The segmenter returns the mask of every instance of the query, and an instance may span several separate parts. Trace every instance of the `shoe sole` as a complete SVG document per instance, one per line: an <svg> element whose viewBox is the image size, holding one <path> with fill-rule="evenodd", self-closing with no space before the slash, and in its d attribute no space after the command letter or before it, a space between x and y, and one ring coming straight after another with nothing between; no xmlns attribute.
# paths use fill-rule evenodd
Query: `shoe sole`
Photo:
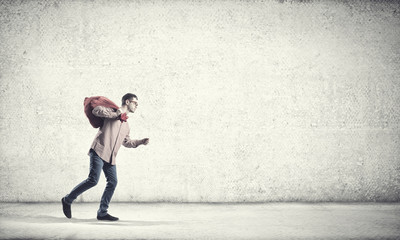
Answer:
<svg viewBox="0 0 400 240"><path fill-rule="evenodd" d="M97 218L97 220L102 221L117 221L120 219L113 219L115 220L107 219L101 219Z"/></svg>

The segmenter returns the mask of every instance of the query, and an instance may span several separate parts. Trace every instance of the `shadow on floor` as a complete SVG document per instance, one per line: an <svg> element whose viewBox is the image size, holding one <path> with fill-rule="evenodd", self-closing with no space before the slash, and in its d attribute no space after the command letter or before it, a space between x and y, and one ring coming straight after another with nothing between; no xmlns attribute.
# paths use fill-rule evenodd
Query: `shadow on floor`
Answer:
<svg viewBox="0 0 400 240"><path fill-rule="evenodd" d="M43 215L39 215L35 217L25 217L17 216L19 217L11 216L7 219L9 220L18 222L31 223L74 223L83 224L100 225L131 226L145 226L164 225L168 225L175 224L178 222L170 221L143 221L125 220L121 220L113 222L109 221L100 221L95 218L85 219L73 218L69 219L64 217L58 217Z"/></svg>

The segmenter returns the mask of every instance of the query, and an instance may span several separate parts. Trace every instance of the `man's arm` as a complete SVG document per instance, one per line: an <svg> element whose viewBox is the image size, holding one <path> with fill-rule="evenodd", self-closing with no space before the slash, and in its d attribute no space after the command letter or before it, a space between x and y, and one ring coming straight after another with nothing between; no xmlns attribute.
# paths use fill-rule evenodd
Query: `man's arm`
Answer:
<svg viewBox="0 0 400 240"><path fill-rule="evenodd" d="M129 135L126 135L125 139L124 139L122 144L123 144L124 147L131 148L135 148L142 144L141 140L136 140L136 139L134 140L130 139Z"/></svg>
<svg viewBox="0 0 400 240"><path fill-rule="evenodd" d="M143 144L146 145L149 143L149 139L147 138L146 138L139 140L134 139L136 140L134 140L130 139L129 133L128 133L123 141L122 145L128 148L134 148L138 147L138 146Z"/></svg>
<svg viewBox="0 0 400 240"><path fill-rule="evenodd" d="M97 116L98 117L114 119L118 118L121 113L121 110L119 109L116 111L113 110L115 109L105 107L103 106L96 106L92 111L93 115Z"/></svg>

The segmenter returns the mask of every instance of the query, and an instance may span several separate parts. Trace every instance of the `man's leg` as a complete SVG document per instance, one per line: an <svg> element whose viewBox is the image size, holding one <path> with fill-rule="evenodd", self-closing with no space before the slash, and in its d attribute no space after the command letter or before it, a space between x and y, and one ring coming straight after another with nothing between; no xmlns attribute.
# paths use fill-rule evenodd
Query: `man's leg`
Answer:
<svg viewBox="0 0 400 240"><path fill-rule="evenodd" d="M90 153L90 172L88 178L76 186L71 192L71 193L67 194L64 199L65 203L70 205L78 196L87 190L93 187L97 184L100 177L101 171L103 167L103 160L92 150Z"/></svg>
<svg viewBox="0 0 400 240"><path fill-rule="evenodd" d="M111 165L110 163L104 162L103 170L106 177L107 183L107 184L101 199L100 207L97 214L98 217L103 217L107 215L107 210L115 189L117 185L117 180L116 165ZM110 219L106 219L104 220L108 220ZM113 220L117 220L119 219L115 219Z"/></svg>

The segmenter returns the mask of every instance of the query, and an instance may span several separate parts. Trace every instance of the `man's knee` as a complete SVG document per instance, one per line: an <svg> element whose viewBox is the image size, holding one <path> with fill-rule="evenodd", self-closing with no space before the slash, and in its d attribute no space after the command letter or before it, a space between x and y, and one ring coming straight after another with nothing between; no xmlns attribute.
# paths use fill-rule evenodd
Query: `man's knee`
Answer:
<svg viewBox="0 0 400 240"><path fill-rule="evenodd" d="M90 177L87 179L87 183L88 183L92 186L98 185L97 184L99 180L99 179L94 177Z"/></svg>

